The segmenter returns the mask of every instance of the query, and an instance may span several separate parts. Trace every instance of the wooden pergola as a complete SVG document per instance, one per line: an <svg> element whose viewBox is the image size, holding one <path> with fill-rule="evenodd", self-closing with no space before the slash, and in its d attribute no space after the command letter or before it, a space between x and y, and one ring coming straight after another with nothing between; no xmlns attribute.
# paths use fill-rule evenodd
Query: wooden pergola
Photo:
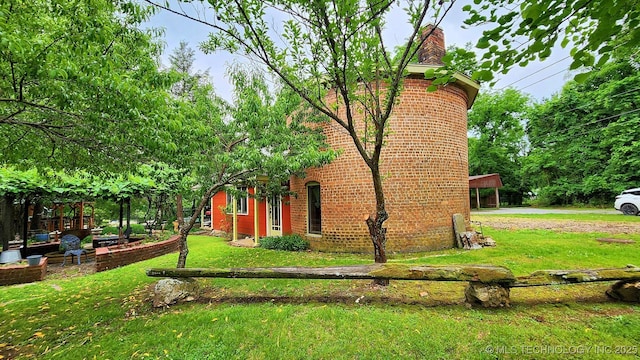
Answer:
<svg viewBox="0 0 640 360"><path fill-rule="evenodd" d="M477 175L473 176L469 176L469 188L475 190L477 209L480 209L480 202L479 189L488 188L495 188L496 208L499 208L500 204L499 191L498 189L503 186L500 177L498 173L493 174Z"/></svg>

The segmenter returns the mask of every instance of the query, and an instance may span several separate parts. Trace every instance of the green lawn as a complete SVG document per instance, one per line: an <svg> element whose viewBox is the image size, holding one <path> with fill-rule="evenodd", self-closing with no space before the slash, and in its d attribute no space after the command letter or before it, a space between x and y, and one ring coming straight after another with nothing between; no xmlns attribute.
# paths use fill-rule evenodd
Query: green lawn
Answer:
<svg viewBox="0 0 640 360"><path fill-rule="evenodd" d="M621 213L613 214L582 213L570 214L559 214L555 213L545 214L507 214L491 213L491 211L481 211L474 214L472 217L476 217L480 218L485 217L525 218L530 219L559 220L584 221L586 222L591 221L625 222L640 222L640 216L626 216Z"/></svg>
<svg viewBox="0 0 640 360"><path fill-rule="evenodd" d="M603 294L609 284L589 284L511 290L512 307L505 309L470 309L463 304L464 283L393 282L387 289L370 288L368 281L225 279L201 280L204 291L203 300L163 309L151 309L149 302L149 285L158 280L144 276L146 267L175 267L177 253L166 256L102 273L65 280L48 280L38 283L0 288L0 355L5 358L70 359L379 359L403 358L454 359L590 358L601 359L637 357L640 335L640 313L638 305L609 301ZM497 247L474 251L449 250L429 253L393 255L390 261L427 264L453 264L470 263L504 265L520 276L541 269L570 269L640 265L640 235L625 235L636 244L613 244L594 241L603 234L558 234L548 231L502 231L485 229L498 243ZM371 263L370 257L350 254L291 253L228 247L222 239L191 235L188 267L275 266L298 265L316 266ZM632 352L631 356L615 353Z"/></svg>

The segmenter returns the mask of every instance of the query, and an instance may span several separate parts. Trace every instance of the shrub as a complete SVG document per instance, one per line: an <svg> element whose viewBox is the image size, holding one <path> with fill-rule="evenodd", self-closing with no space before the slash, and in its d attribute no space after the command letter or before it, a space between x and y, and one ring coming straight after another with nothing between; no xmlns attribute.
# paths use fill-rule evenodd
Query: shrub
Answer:
<svg viewBox="0 0 640 360"><path fill-rule="evenodd" d="M142 224L131 224L132 234L146 234L147 232L144 225Z"/></svg>
<svg viewBox="0 0 640 360"><path fill-rule="evenodd" d="M131 230L132 230L132 234L146 234L146 230L143 224L130 224ZM113 226L107 226L102 229L101 235L113 234L118 234L118 228ZM125 229L122 231L126 230L126 225L124 225Z"/></svg>
<svg viewBox="0 0 640 360"><path fill-rule="evenodd" d="M277 236L265 237L260 239L260 246L261 248L277 250L294 251L303 251L309 249L309 243L298 235L294 234L294 235Z"/></svg>

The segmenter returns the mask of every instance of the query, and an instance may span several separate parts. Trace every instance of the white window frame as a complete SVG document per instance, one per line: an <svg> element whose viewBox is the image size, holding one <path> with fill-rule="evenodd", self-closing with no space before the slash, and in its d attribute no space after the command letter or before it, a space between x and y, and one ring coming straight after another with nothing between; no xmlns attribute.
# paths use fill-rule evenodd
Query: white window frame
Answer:
<svg viewBox="0 0 640 360"><path fill-rule="evenodd" d="M247 193L247 195L240 197L236 200L237 202L237 215L248 215L249 211L249 205L248 198L247 187L239 187L238 190ZM226 198L227 214L233 214L232 205L232 196L228 191L226 194Z"/></svg>

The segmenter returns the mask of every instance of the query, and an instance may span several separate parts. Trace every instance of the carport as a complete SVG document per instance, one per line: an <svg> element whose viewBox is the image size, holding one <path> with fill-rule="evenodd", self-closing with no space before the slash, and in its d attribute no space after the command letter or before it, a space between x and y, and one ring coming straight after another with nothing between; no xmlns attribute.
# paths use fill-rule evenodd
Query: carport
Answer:
<svg viewBox="0 0 640 360"><path fill-rule="evenodd" d="M480 200L479 189L490 188L495 189L496 208L499 208L500 201L499 194L499 188L503 186L500 177L498 173L493 174L477 175L473 176L469 176L469 189L475 189L476 201L477 209L480 209Z"/></svg>

